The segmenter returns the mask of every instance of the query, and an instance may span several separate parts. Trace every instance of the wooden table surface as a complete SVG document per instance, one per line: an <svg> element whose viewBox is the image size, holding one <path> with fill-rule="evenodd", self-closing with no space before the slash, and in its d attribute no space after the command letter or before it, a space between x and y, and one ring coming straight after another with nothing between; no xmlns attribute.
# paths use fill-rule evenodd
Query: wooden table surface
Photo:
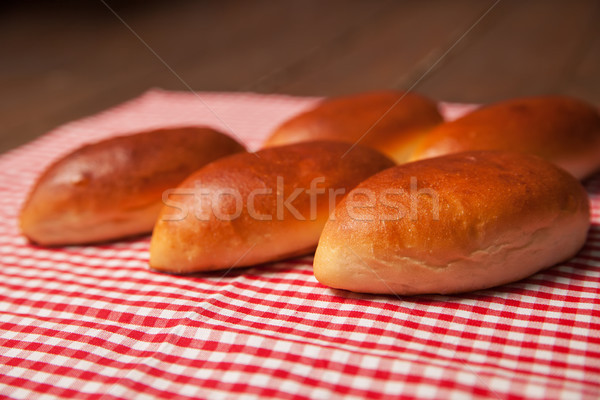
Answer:
<svg viewBox="0 0 600 400"><path fill-rule="evenodd" d="M134 97L153 87L177 90L222 91L246 91L300 95L340 95L364 90L388 88L411 89L439 100L484 103L517 96L556 93L574 95L600 105L600 1L500 0L410 1L371 0L149 1L16 1L1 1L0 7L0 152L16 147L68 121L97 112Z"/></svg>

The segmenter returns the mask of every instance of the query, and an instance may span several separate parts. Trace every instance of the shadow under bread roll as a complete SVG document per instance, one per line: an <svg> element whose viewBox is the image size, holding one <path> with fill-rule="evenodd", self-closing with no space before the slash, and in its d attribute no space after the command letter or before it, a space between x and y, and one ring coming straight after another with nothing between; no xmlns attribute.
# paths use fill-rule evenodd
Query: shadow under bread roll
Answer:
<svg viewBox="0 0 600 400"><path fill-rule="evenodd" d="M330 287L358 292L405 295L441 293L445 294L479 290L519 280L574 256L584 244L590 224L589 200L583 186L569 173L538 157L519 153L484 151L455 154L409 163L382 171L361 183L338 204L332 217L325 226L314 259L314 274L320 282Z"/></svg>
<svg viewBox="0 0 600 400"><path fill-rule="evenodd" d="M47 168L34 186L20 214L20 225L23 233L31 242L49 246L82 244L116 239L151 232L162 205L162 194L164 190L176 186L190 174L208 163L226 155L245 151L243 146L227 135L206 127L181 127L162 129L106 139L96 143L86 145L63 157Z"/></svg>
<svg viewBox="0 0 600 400"><path fill-rule="evenodd" d="M252 265L304 254L314 251L321 231L329 215L343 195L366 178L395 164L374 149L340 142L317 141L270 148L253 153L238 154L218 160L197 171L171 192L155 226L150 247L150 268L177 273L224 269Z"/></svg>
<svg viewBox="0 0 600 400"><path fill-rule="evenodd" d="M579 179L586 177L600 168L600 115L597 108L583 101L565 96L539 96L513 99L482 107L458 119L437 126L424 137L411 157L412 161L454 153L478 150L498 150L515 151L533 154L546 159L565 169Z"/></svg>
<svg viewBox="0 0 600 400"><path fill-rule="evenodd" d="M378 150L399 163L406 162L418 142L427 131L444 121L434 101L415 93L389 90L362 93L346 96L326 99L313 108L290 119L278 127L265 142L264 147L268 147L313 140L334 140L360 144Z"/></svg>

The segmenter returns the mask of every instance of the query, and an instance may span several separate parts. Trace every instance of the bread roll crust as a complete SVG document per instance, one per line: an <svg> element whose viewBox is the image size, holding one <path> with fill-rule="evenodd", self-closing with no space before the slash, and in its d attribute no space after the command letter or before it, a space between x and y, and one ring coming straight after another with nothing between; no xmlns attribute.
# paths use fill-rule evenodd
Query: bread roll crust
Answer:
<svg viewBox="0 0 600 400"><path fill-rule="evenodd" d="M356 145L346 154L351 145L340 142L319 141L295 144L261 150L255 154L239 154L221 159L194 173L172 192L168 203L162 210L153 233L150 250L150 266L154 269L178 273L224 269L273 261L314 251L323 226L342 195L366 178L395 164L375 150Z"/></svg>
<svg viewBox="0 0 600 400"><path fill-rule="evenodd" d="M496 150L517 151L537 155L558 165L581 180L600 168L600 115L597 108L580 100L565 96L540 96L508 100L480 108L456 120L439 125L428 134L418 146L411 158L412 161L465 151L486 150Z"/></svg>
<svg viewBox="0 0 600 400"><path fill-rule="evenodd" d="M435 102L415 93L389 90L369 92L348 96L326 99L315 107L290 119L277 128L263 145L268 147L313 140L336 140L351 143L358 143L378 150L399 163L405 162L424 133L443 121Z"/></svg>
<svg viewBox="0 0 600 400"><path fill-rule="evenodd" d="M456 293L483 289L518 280L573 256L583 246L590 223L588 197L582 185L568 173L537 157L510 152L469 152L424 160L391 168L373 176L359 185L336 207L334 218L327 222L319 242L314 261L314 274L321 283L336 288L360 292L406 295L434 293ZM377 201L353 214L349 203L354 192L374 192Z"/></svg>
<svg viewBox="0 0 600 400"><path fill-rule="evenodd" d="M225 134L206 127L180 127L161 129L108 139L82 147L60 159L46 169L34 186L20 214L21 231L32 242L43 245L61 245L91 243L115 239L150 232L162 205L162 193L165 189L174 187L196 170L215 159L244 150L243 146Z"/></svg>

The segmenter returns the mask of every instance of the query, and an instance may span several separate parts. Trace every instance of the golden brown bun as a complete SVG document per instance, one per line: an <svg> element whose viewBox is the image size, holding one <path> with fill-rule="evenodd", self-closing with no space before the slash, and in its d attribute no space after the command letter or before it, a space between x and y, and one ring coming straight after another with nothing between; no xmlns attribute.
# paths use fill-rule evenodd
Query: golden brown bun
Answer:
<svg viewBox="0 0 600 400"><path fill-rule="evenodd" d="M108 139L100 142L84 146L62 158L49 167L36 183L20 214L20 223L23 234L33 242L43 245L68 245L104 241L150 232L162 205L162 194L165 189L175 187L191 173L217 158L245 150L243 146L224 134L205 127L185 127L158 130Z"/></svg>
<svg viewBox="0 0 600 400"><path fill-rule="evenodd" d="M574 256L584 243L590 223L589 205L586 192L579 182L565 171L538 157L517 153L488 151L463 153L420 161L388 169L361 183L337 205L334 216L325 226L314 258L314 274L320 282L330 287L360 292L406 295L437 293L455 293L483 289L522 279L538 271ZM372 208L364 199L372 195Z"/></svg>
<svg viewBox="0 0 600 400"><path fill-rule="evenodd" d="M405 163L424 133L443 121L434 102L418 94L395 91L380 91L363 93L350 96L327 99L313 109L303 113L285 122L274 131L263 146L267 147L312 140L335 140L359 144L377 149L399 163Z"/></svg>
<svg viewBox="0 0 600 400"><path fill-rule="evenodd" d="M596 108L582 101L564 96L545 96L509 100L481 108L454 121L445 123L432 130L423 140L411 158L416 160L465 151L482 150L501 150L516 151L534 154L544 158L562 167L580 179L588 176L600 167L600 116Z"/></svg>
<svg viewBox="0 0 600 400"><path fill-rule="evenodd" d="M345 142L309 142L265 149L256 153L237 154L217 161L199 170L183 182L171 195L169 201L161 212L153 233L150 249L150 266L154 269L178 273L233 268L277 260L314 251L323 226L341 197L361 181L378 172L394 165L392 161L375 150L360 146L352 148Z"/></svg>

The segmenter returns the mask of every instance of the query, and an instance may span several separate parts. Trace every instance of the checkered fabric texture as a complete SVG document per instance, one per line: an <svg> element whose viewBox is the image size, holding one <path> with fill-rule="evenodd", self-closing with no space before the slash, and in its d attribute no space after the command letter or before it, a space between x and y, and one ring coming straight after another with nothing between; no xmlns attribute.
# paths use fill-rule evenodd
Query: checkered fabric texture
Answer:
<svg viewBox="0 0 600 400"><path fill-rule="evenodd" d="M248 94L180 93L156 90L103 113L64 125L31 143L0 156L0 397L22 399L259 399L360 399L364 398L443 399L600 399L600 175L586 182L593 204L593 224L586 247L573 259L514 284L463 295L404 297L364 295L332 290L319 284L312 275L311 257L218 273L175 276L148 270L149 237L101 245L47 249L29 245L19 233L16 220L22 203L33 182L50 162L86 142L143 129L188 124L206 124L225 130L255 150L273 127L290 116L313 105L318 99ZM470 106L443 103L443 113L452 118L469 110Z"/></svg>

